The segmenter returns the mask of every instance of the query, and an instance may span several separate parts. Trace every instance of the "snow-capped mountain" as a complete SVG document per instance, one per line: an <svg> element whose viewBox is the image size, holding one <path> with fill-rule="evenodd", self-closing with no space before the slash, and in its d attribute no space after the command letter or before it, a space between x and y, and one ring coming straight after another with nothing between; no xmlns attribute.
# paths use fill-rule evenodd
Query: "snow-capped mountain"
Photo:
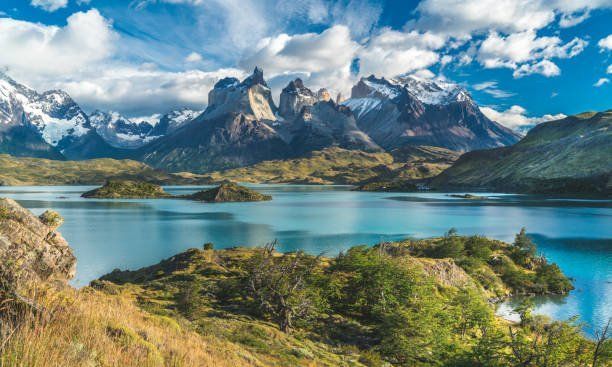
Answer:
<svg viewBox="0 0 612 367"><path fill-rule="evenodd" d="M116 112L104 112L97 110L89 116L92 125L103 139L112 146L118 148L134 149L144 145L149 141L148 135L154 127L148 122L144 121L138 122L134 122L124 117Z"/></svg>
<svg viewBox="0 0 612 367"><path fill-rule="evenodd" d="M149 137L158 138L174 132L200 115L204 111L198 110L193 110L185 108L182 109L174 110L163 115L158 114L140 121L147 122L153 126L153 128L148 135Z"/></svg>
<svg viewBox="0 0 612 367"><path fill-rule="evenodd" d="M0 110L0 123L8 124L37 131L44 142L69 159L82 159L113 155L112 148L106 144L93 128L88 117L73 99L66 92L59 90L53 90L40 93L15 81L6 75L0 72ZM21 148L27 151L28 147L24 142Z"/></svg>
<svg viewBox="0 0 612 367"><path fill-rule="evenodd" d="M25 111L24 100L28 102L28 97L35 97L34 91L15 82L7 76L0 72L0 153L10 154L16 156L26 156L55 159L62 159L64 158L58 149L46 142L42 137L36 126L30 122Z"/></svg>
<svg viewBox="0 0 612 367"><path fill-rule="evenodd" d="M143 146L150 142L175 131L188 122L192 120L199 115L202 111L197 111L186 109L175 110L163 115L159 114L144 118L137 118L129 119L116 112L105 112L97 110L89 116L92 125L101 137L113 147L125 149L135 149Z"/></svg>
<svg viewBox="0 0 612 367"><path fill-rule="evenodd" d="M459 85L438 79L425 79L410 75L393 79L377 78L373 76L361 79L352 89L351 98L343 102L356 115L358 127L366 133L378 144L386 149L393 149L406 144L438 146L458 151L466 151L504 146L514 144L520 139L520 135L487 118L480 110L467 91Z"/></svg>

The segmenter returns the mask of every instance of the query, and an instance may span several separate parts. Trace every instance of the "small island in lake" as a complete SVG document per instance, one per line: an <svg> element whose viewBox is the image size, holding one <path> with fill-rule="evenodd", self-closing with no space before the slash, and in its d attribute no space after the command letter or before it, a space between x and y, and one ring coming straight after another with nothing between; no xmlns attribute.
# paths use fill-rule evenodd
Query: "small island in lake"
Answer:
<svg viewBox="0 0 612 367"><path fill-rule="evenodd" d="M121 198L130 199L168 198L172 196L164 191L162 187L158 185L141 181L119 180L112 180L106 182L102 187L86 192L81 197L88 198L115 199Z"/></svg>
<svg viewBox="0 0 612 367"><path fill-rule="evenodd" d="M469 194L448 194L449 197L466 199L475 200L484 200L488 199L488 197Z"/></svg>
<svg viewBox="0 0 612 367"><path fill-rule="evenodd" d="M262 194L256 191L234 183L228 182L220 185L220 186L207 190L203 190L190 195L182 196L185 198L198 201L213 202L242 202L265 201L272 200L272 196Z"/></svg>

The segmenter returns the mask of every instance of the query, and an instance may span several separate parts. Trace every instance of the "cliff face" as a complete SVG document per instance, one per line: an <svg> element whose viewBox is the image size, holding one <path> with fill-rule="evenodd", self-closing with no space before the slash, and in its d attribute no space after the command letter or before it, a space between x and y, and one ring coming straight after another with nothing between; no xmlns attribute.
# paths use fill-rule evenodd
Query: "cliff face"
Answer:
<svg viewBox="0 0 612 367"><path fill-rule="evenodd" d="M37 217L32 214L13 200L2 198L0 202L0 262L2 266L18 273L19 279L30 280L55 281L65 282L74 277L76 270L76 259L66 240L56 230L63 221L59 214L48 211Z"/></svg>

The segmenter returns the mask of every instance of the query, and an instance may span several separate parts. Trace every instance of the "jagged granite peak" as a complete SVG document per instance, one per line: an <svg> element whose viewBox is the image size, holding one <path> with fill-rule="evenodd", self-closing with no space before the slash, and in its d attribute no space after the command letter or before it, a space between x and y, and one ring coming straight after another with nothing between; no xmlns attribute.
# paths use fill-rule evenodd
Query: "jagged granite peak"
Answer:
<svg viewBox="0 0 612 367"><path fill-rule="evenodd" d="M288 119L294 118L298 114L299 114L304 106L310 106L319 101L317 97L311 90L304 86L303 81L298 78L289 82L289 83L282 91L280 95L279 113L283 118Z"/></svg>
<svg viewBox="0 0 612 367"><path fill-rule="evenodd" d="M254 69L253 73L242 82L244 84L249 86L258 85L256 84L262 85L266 87L269 87L264 79L264 74L263 69L260 68L256 66Z"/></svg>
<svg viewBox="0 0 612 367"><path fill-rule="evenodd" d="M377 78L372 75L360 80L352 89L352 97L342 103L351 109L357 118L357 126L381 146L387 150L399 147L405 144L438 146L457 151L466 151L511 145L520 140L520 135L487 118L481 111L465 89L456 84L442 80L425 79L410 75L393 79Z"/></svg>
<svg viewBox="0 0 612 367"><path fill-rule="evenodd" d="M4 272L16 271L19 275L14 277L24 283L11 285L18 289L29 281L58 281L64 283L74 277L76 270L76 259L69 245L56 229L64 221L58 213L48 211L37 217L12 199L0 198L0 263L2 263ZM11 269L9 264L18 264L18 269Z"/></svg>
<svg viewBox="0 0 612 367"><path fill-rule="evenodd" d="M331 101L331 95L327 89L325 88L320 88L317 92L317 97L318 101L321 101L326 102Z"/></svg>
<svg viewBox="0 0 612 367"><path fill-rule="evenodd" d="M347 149L354 149L366 151L378 151L382 150L370 137L358 128L353 114L349 108L345 106L336 104L332 99L327 101L320 101L311 106L305 106L300 115L293 123L293 128L291 145L296 154L300 155L310 152L336 146Z"/></svg>
<svg viewBox="0 0 612 367"><path fill-rule="evenodd" d="M256 67L252 75L251 75L238 84L238 79L232 78L225 78L216 83L214 87L209 93L208 102L209 104L204 113L207 118L214 118L229 113L241 113L246 115L250 118L258 120L267 120L272 121L276 119L276 115L277 109L272 99L271 91L268 87L264 79L262 69Z"/></svg>

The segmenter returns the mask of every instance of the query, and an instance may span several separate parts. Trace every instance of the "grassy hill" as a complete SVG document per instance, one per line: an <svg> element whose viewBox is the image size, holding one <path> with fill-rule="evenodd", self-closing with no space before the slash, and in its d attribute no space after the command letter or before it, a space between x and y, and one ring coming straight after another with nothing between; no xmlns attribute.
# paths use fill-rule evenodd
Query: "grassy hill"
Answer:
<svg viewBox="0 0 612 367"><path fill-rule="evenodd" d="M373 180L412 179L431 177L448 167L458 157L457 153L443 148L420 146L399 148L389 153L371 153L354 150L348 150L340 148L331 148L311 153L305 157L286 160L265 161L252 166L217 172L207 175L213 180L219 181L225 179L242 182L261 183L296 183L319 184L360 184Z"/></svg>
<svg viewBox="0 0 612 367"><path fill-rule="evenodd" d="M527 136L514 146L466 153L451 167L432 180L432 186L439 188L481 188L485 189L518 192L571 194L576 193L600 195L609 195L612 188L611 174L612 168L612 110L599 113L586 113L555 121L540 124L530 131Z"/></svg>
<svg viewBox="0 0 612 367"><path fill-rule="evenodd" d="M169 174L151 167L143 163L130 160L100 159L77 161L63 161L34 158L20 158L7 155L0 155L0 185L97 185L102 184L109 180L138 180L163 184L193 184L208 183L208 180L197 175L187 174Z"/></svg>

